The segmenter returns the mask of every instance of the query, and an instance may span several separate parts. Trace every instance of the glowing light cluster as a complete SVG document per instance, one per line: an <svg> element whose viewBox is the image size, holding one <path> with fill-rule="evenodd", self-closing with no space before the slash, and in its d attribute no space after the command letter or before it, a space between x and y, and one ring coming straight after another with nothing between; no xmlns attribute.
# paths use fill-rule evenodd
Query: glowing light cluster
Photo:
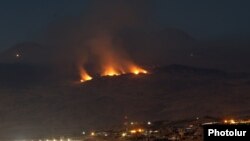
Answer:
<svg viewBox="0 0 250 141"><path fill-rule="evenodd" d="M139 128L137 129L130 130L130 132L131 134L142 133L144 132L144 129Z"/></svg>
<svg viewBox="0 0 250 141"><path fill-rule="evenodd" d="M242 120L228 119L227 119L223 121L225 125L226 124L249 124L250 123L250 119Z"/></svg>
<svg viewBox="0 0 250 141"><path fill-rule="evenodd" d="M237 122L233 119L229 119L231 120L224 120L224 123L227 124L235 124Z"/></svg>

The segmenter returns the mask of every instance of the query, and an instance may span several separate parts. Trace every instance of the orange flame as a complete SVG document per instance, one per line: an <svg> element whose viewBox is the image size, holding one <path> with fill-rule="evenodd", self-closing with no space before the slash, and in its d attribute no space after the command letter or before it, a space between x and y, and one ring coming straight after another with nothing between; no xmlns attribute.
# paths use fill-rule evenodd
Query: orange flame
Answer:
<svg viewBox="0 0 250 141"><path fill-rule="evenodd" d="M100 71L101 76L118 76L122 74L135 74L135 75L148 73L146 70L138 66L131 60L129 56L120 46L119 42L116 42L113 37L109 32L105 31L101 31L96 33L96 36L93 36L93 39L89 41L90 50L97 58L100 62L100 66L101 72Z"/></svg>
<svg viewBox="0 0 250 141"><path fill-rule="evenodd" d="M146 74L149 72L147 71L146 70L139 67L135 65L132 65L130 68L130 73L132 73L136 75L142 74Z"/></svg>
<svg viewBox="0 0 250 141"><path fill-rule="evenodd" d="M117 76L121 74L120 72L113 67L111 66L110 66L106 68L102 74L102 76Z"/></svg>
<svg viewBox="0 0 250 141"><path fill-rule="evenodd" d="M132 63L126 63L122 64L118 65L120 66L114 65L108 65L108 67L104 67L103 72L102 71L101 76L118 76L122 74L126 74L131 73L137 75L142 74L146 74L149 72L144 69Z"/></svg>
<svg viewBox="0 0 250 141"><path fill-rule="evenodd" d="M80 73L81 77L80 82L82 83L93 79L86 71L85 69L81 68L80 69Z"/></svg>

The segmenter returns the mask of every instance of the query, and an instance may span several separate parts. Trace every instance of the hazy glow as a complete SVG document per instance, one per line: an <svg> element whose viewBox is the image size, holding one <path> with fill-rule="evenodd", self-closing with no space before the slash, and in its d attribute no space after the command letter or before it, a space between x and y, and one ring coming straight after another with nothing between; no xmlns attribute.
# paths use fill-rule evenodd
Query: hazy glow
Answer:
<svg viewBox="0 0 250 141"><path fill-rule="evenodd" d="M147 74L148 72L146 70L134 65L130 67L130 73L132 73L136 75L141 74Z"/></svg>
<svg viewBox="0 0 250 141"><path fill-rule="evenodd" d="M151 125L151 122L149 121L146 123L149 125Z"/></svg>
<svg viewBox="0 0 250 141"><path fill-rule="evenodd" d="M131 130L130 132L131 134L135 134L136 132L136 130Z"/></svg>
<svg viewBox="0 0 250 141"><path fill-rule="evenodd" d="M230 122L231 124L235 124L236 123L234 119L231 119Z"/></svg>
<svg viewBox="0 0 250 141"><path fill-rule="evenodd" d="M101 76L118 76L122 74L127 74L131 73L137 75L142 74L146 74L149 72L144 69L140 67L133 64L132 65L130 64L124 64L119 67L115 66L117 65L109 65L106 67L104 67L104 69L102 73L101 72Z"/></svg>
<svg viewBox="0 0 250 141"><path fill-rule="evenodd" d="M122 133L122 137L125 137L127 134L128 133Z"/></svg>
<svg viewBox="0 0 250 141"><path fill-rule="evenodd" d="M21 55L17 53L15 56L17 57L15 58L19 58L20 56Z"/></svg>
<svg viewBox="0 0 250 141"><path fill-rule="evenodd" d="M81 77L80 82L82 83L93 79L86 71L85 69L81 68L80 69L80 75Z"/></svg>
<svg viewBox="0 0 250 141"><path fill-rule="evenodd" d="M130 129L130 133L133 134L140 133L144 132L144 129L140 128L131 130Z"/></svg>
<svg viewBox="0 0 250 141"><path fill-rule="evenodd" d="M231 119L229 120L224 120L224 123L227 124L232 124L241 123L241 121L236 121L235 119Z"/></svg>
<svg viewBox="0 0 250 141"><path fill-rule="evenodd" d="M95 132L91 132L91 136L95 136Z"/></svg>
<svg viewBox="0 0 250 141"><path fill-rule="evenodd" d="M96 71L99 72L101 76L118 76L124 74L135 74L135 75L148 73L146 70L138 66L129 56L126 52L121 46L123 46L118 42L116 42L116 40L112 35L112 34L107 31L103 30L105 31L100 31L95 33L95 37L94 35L91 40L89 40L88 44L90 48L90 51L97 57L98 63L98 67L96 67L101 69Z"/></svg>
<svg viewBox="0 0 250 141"><path fill-rule="evenodd" d="M101 75L104 76L117 76L121 74L121 73L112 66L108 66Z"/></svg>

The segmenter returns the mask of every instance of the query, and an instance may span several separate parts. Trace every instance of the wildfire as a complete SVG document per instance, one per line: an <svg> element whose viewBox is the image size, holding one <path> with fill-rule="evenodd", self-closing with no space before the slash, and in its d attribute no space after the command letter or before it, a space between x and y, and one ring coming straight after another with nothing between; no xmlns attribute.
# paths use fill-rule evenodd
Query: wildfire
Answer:
<svg viewBox="0 0 250 141"><path fill-rule="evenodd" d="M132 73L136 75L141 74L145 74L149 73L145 70L141 68L134 65L135 66L130 67L130 73Z"/></svg>
<svg viewBox="0 0 250 141"><path fill-rule="evenodd" d="M87 71L82 68L80 68L80 73L81 77L80 81L81 83L94 79L86 72Z"/></svg>
<svg viewBox="0 0 250 141"><path fill-rule="evenodd" d="M124 74L132 74L136 75L143 74L148 74L148 71L144 69L133 64L134 65L126 65L122 67L117 67L110 65L109 66L104 68L103 71L100 75L103 76L107 76L111 77L118 76ZM81 67L80 68L80 74L81 78L80 81L82 83L93 79L86 71L86 70Z"/></svg>
<svg viewBox="0 0 250 141"><path fill-rule="evenodd" d="M102 76L119 76L121 73L114 68L115 67L110 66L106 68L102 74Z"/></svg>
<svg viewBox="0 0 250 141"><path fill-rule="evenodd" d="M88 48L89 46L89 51L93 57L97 62L94 67L95 68L96 68L95 72L97 72L102 76L106 76L113 77L125 74L132 74L137 75L142 74L146 74L149 72L136 64L129 56L124 49L119 46L121 46L119 42L116 42L116 41L112 35L110 35L110 33L106 31L101 31L96 33L95 33L93 37L87 42ZM84 82L92 79L92 77L88 75L86 71L82 68L80 72L81 74L81 82Z"/></svg>
<svg viewBox="0 0 250 141"><path fill-rule="evenodd" d="M128 65L124 67L117 67L111 66L104 68L104 70L102 74L100 75L103 76L118 76L122 74L126 74L131 73L136 75L143 74L147 74L148 72L146 70L139 67L135 65Z"/></svg>

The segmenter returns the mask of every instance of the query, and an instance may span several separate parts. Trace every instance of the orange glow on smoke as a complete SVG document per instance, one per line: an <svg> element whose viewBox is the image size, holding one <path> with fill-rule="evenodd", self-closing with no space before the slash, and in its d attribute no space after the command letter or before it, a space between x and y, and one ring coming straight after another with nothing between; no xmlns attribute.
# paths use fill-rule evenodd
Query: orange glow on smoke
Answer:
<svg viewBox="0 0 250 141"><path fill-rule="evenodd" d="M136 75L143 74L147 74L148 72L144 69L141 68L134 65L130 67L130 73L132 73Z"/></svg>
<svg viewBox="0 0 250 141"><path fill-rule="evenodd" d="M113 67L111 66L110 66L106 68L102 74L102 76L117 76L121 74L120 72Z"/></svg>
<svg viewBox="0 0 250 141"><path fill-rule="evenodd" d="M82 67L80 70L80 75L81 77L80 82L82 83L93 79L86 71L86 69L85 71Z"/></svg>
<svg viewBox="0 0 250 141"><path fill-rule="evenodd" d="M142 74L147 74L148 72L144 69L136 65L126 52L121 46L122 46L119 41L117 43L116 40L108 31L99 31L101 32L97 32L95 36L90 40L89 40L88 44L90 48L90 50L96 57L96 58L99 62L97 68L99 68L98 72L99 72L101 76L118 76L124 74L133 74L137 75Z"/></svg>
<svg viewBox="0 0 250 141"><path fill-rule="evenodd" d="M109 65L108 67L104 67L103 72L102 71L101 76L118 76L122 74L129 74L129 73L137 75L142 74L146 74L149 72L147 71L146 70L131 63L129 64L122 64L118 66L116 65Z"/></svg>

